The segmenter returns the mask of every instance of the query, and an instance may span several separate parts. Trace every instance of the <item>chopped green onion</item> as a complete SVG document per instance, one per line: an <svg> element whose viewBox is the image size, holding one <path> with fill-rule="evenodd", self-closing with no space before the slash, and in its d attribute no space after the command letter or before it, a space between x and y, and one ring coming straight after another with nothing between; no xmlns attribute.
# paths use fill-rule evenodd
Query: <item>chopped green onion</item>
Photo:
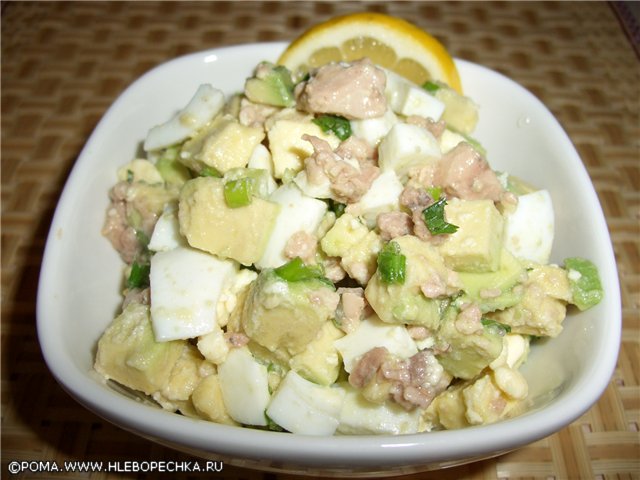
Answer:
<svg viewBox="0 0 640 480"><path fill-rule="evenodd" d="M266 409L264 413L266 420L266 429L270 431L274 431L283 432L286 430L272 420L266 412Z"/></svg>
<svg viewBox="0 0 640 480"><path fill-rule="evenodd" d="M246 206L251 203L253 191L253 178L247 177L242 177L235 180L227 181L224 185L224 195L227 205L231 208L236 208Z"/></svg>
<svg viewBox="0 0 640 480"><path fill-rule="evenodd" d="M442 193L442 188L440 187L435 186L433 187L426 188L429 195L434 201L438 201L441 197Z"/></svg>
<svg viewBox="0 0 640 480"><path fill-rule="evenodd" d="M300 257L296 257L290 261L274 270L277 275L288 282L295 282L315 279L320 280L333 286L333 285L324 275L323 268L319 265L305 265Z"/></svg>
<svg viewBox="0 0 640 480"><path fill-rule="evenodd" d="M149 244L150 240L149 236L143 231L136 228L135 233L136 237L138 241L142 246L146 248Z"/></svg>
<svg viewBox="0 0 640 480"><path fill-rule="evenodd" d="M483 317L481 320L482 325L488 329L489 333L491 333L503 336L506 334L511 332L511 326L501 323L489 318Z"/></svg>
<svg viewBox="0 0 640 480"><path fill-rule="evenodd" d="M337 136L340 140L344 141L351 136L351 126L349 120L342 116L330 115L320 115L312 120L313 122L321 128L324 133L331 132Z"/></svg>
<svg viewBox="0 0 640 480"><path fill-rule="evenodd" d="M140 264L134 261L131 266L131 270L129 276L127 280L127 286L129 289L136 288L145 288L149 286L150 264Z"/></svg>
<svg viewBox="0 0 640 480"><path fill-rule="evenodd" d="M384 283L393 284L404 284L406 275L406 256L401 253L400 245L393 241L389 241L382 249L379 253L377 259L377 265L380 278Z"/></svg>
<svg viewBox="0 0 640 480"><path fill-rule="evenodd" d="M299 83L306 82L310 80L311 79L311 75L310 72L306 72L300 79L298 82Z"/></svg>
<svg viewBox="0 0 640 480"><path fill-rule="evenodd" d="M428 92L433 94L434 93L441 88L441 87L442 86L435 82L431 81L426 81L422 86L422 88Z"/></svg>
<svg viewBox="0 0 640 480"><path fill-rule="evenodd" d="M451 234L457 232L458 226L446 222L444 209L447 203L445 198L442 198L422 211L422 212L425 223L432 235L447 234Z"/></svg>
<svg viewBox="0 0 640 480"><path fill-rule="evenodd" d="M578 257L573 257L564 259L564 265L567 272L573 298L571 302L581 310L585 310L599 303L603 297L603 291L597 267L590 261L586 259Z"/></svg>
<svg viewBox="0 0 640 480"><path fill-rule="evenodd" d="M338 218L344 214L347 205L336 201L332 199L327 199L326 201L328 205L330 211L334 212L336 216L336 218Z"/></svg>
<svg viewBox="0 0 640 480"><path fill-rule="evenodd" d="M199 173L200 176L209 177L214 177L221 178L222 174L215 168L207 165L203 165L200 170Z"/></svg>
<svg viewBox="0 0 640 480"><path fill-rule="evenodd" d="M133 183L134 179L134 174L132 170L131 169L127 169L126 174L126 180L129 184Z"/></svg>

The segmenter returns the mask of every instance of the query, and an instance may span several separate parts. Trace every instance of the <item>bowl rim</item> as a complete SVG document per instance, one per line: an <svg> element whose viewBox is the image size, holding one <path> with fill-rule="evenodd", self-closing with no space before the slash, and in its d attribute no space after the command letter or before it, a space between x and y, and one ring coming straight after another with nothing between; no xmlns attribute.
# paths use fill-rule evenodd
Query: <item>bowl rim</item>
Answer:
<svg viewBox="0 0 640 480"><path fill-rule="evenodd" d="M200 61L212 56L236 55L257 48L265 49L276 54L286 46L287 42L264 42L220 47L180 56L155 66L130 84L107 110L87 140L68 177L57 205L47 239L40 275L37 298L37 327L38 337L46 364L60 385L85 407L118 426L142 436L215 453L237 456L239 451L246 451L246 458L269 459L284 462L293 460L298 464L330 466L370 465L373 457L377 464L390 466L475 457L514 449L554 433L575 420L590 408L604 392L616 365L621 333L620 289L613 249L606 252L609 279L615 282L608 291L614 295L608 299L608 313L618 321L611 320L613 328L602 350L609 353L593 367L589 395L572 402L557 402L539 411L528 412L517 417L492 424L462 429L403 435L370 435L317 437L226 426L203 420L198 420L148 407L118 394L109 396L106 403L104 388L86 375L71 375L79 369L65 353L60 338L49 334L47 292L56 278L54 269L58 247L52 240L63 219L65 206L71 200L69 186L80 180L87 154L109 120L111 113L151 76L161 74L164 69L172 68L181 62ZM563 134L565 146L572 149L580 164L578 175L589 176L566 132L547 108L530 92L501 73L465 60L454 59L460 68L488 72L517 87L549 115ZM469 432L478 430L493 441L471 443ZM589 180L599 211L596 220L606 229L606 223L594 188ZM584 378L575 388L580 388L590 379ZM512 433L521 432L515 443ZM600 383L593 385L594 377Z"/></svg>

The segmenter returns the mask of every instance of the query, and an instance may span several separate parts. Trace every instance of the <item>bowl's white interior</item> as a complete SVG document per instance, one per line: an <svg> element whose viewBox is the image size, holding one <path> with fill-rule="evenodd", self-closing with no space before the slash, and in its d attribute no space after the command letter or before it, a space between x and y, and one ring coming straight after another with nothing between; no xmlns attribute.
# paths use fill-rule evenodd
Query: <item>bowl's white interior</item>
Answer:
<svg viewBox="0 0 640 480"><path fill-rule="evenodd" d="M333 467L349 464L381 468L388 465L410 465L442 462L485 455L519 446L547 435L574 420L594 403L606 386L616 361L620 335L620 303L617 273L607 227L592 184L570 140L548 110L526 90L497 73L469 62L458 61L465 92L480 105L480 122L475 135L487 149L489 161L495 169L510 172L551 191L556 213L556 235L552 260L560 264L566 256L584 256L598 265L606 294L600 306L581 314L571 311L560 338L535 345L523 370L529 381L534 408L519 418L484 427L401 437L329 438L303 437L222 426L178 416L138 403L97 380L91 372L96 341L119 309L122 262L100 232L108 202L107 190L114 184L116 168L134 157L149 128L165 120L187 102L201 83L210 83L228 93L238 92L255 64L264 59L274 60L286 44L274 43L217 49L180 58L152 70L129 87L105 115L88 142L71 173L57 209L47 243L38 296L38 332L45 359L54 376L78 401L126 429L195 451L220 453L234 457L260 458Z"/></svg>

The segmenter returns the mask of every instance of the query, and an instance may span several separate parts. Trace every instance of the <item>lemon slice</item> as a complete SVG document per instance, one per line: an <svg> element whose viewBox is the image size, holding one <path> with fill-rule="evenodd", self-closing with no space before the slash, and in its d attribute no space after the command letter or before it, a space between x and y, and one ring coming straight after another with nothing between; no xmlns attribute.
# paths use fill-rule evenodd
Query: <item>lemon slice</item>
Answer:
<svg viewBox="0 0 640 480"><path fill-rule="evenodd" d="M368 56L372 61L401 75L420 85L429 80L436 80L444 82L462 94L460 78L455 63L443 45L431 35L414 25L402 19L378 13L367 12L350 14L334 18L310 28L291 43L277 61L296 74L303 74L312 69L333 61L352 61Z"/></svg>

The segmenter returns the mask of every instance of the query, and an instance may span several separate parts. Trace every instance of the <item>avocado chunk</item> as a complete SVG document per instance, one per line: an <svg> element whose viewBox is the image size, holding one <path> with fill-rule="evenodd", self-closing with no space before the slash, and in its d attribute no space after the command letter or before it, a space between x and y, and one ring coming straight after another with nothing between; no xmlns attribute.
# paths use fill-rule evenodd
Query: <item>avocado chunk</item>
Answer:
<svg viewBox="0 0 640 480"><path fill-rule="evenodd" d="M351 278L363 285L367 283L376 270L376 261L377 253L381 247L382 241L377 233L368 229L358 218L348 213L344 213L335 222L331 228L320 241L323 252L332 257L339 257L341 266Z"/></svg>
<svg viewBox="0 0 640 480"><path fill-rule="evenodd" d="M523 284L524 290L521 301L512 307L499 311L489 313L488 316L499 322L509 326L513 333L529 335L556 337L562 330L562 323L566 316L566 304L573 298L567 272L558 266L554 265L543 265L528 261L525 265L527 270L528 278Z"/></svg>
<svg viewBox="0 0 640 480"><path fill-rule="evenodd" d="M438 423L447 429L459 429L469 426L469 422L466 418L466 407L463 395L464 389L470 385L469 381L457 383L451 386L444 392L437 396L431 404L431 410L435 413Z"/></svg>
<svg viewBox="0 0 640 480"><path fill-rule="evenodd" d="M459 272L459 277L463 285L463 289L469 299L479 305L483 313L508 308L519 302L522 297L522 289L514 288L523 281L526 276L525 267L512 255L504 247L501 253L500 268L494 272L479 273Z"/></svg>
<svg viewBox="0 0 640 480"><path fill-rule="evenodd" d="M212 177L198 177L187 182L181 190L179 205L179 218L180 230L192 247L209 252L222 258L231 258L245 265L250 265L262 257L279 211L279 206L272 202L254 197L249 205L237 208L230 208L226 203L224 193L224 180Z"/></svg>
<svg viewBox="0 0 640 480"><path fill-rule="evenodd" d="M519 196L528 194L537 191L538 189L519 177L510 174L506 174L507 176L506 186L506 190Z"/></svg>
<svg viewBox="0 0 640 480"><path fill-rule="evenodd" d="M186 345L186 341L155 342L148 305L130 303L119 316L115 318L99 340L94 368L99 373L108 379L112 379L125 386L151 395L167 387L170 381L173 367L181 356Z"/></svg>
<svg viewBox="0 0 640 480"><path fill-rule="evenodd" d="M244 92L247 98L253 102L279 107L291 107L295 105L294 86L290 71L285 67L281 65L275 65L269 62L264 61L257 66L253 76L245 81L245 85Z"/></svg>
<svg viewBox="0 0 640 480"><path fill-rule="evenodd" d="M477 333L466 334L459 331L455 323L459 312L456 307L449 307L446 311L437 335L437 340L451 346L448 350L438 355L438 359L446 371L455 377L467 380L475 377L494 360L500 355L503 347L503 337L494 330L484 328Z"/></svg>
<svg viewBox="0 0 640 480"><path fill-rule="evenodd" d="M320 385L328 386L334 383L338 377L340 371L341 361L337 350L334 345L334 341L344 336L344 333L331 322L325 322L322 327L318 336L308 344L304 351L291 358L290 365L291 369L295 371L301 376L310 381Z"/></svg>
<svg viewBox="0 0 640 480"><path fill-rule="evenodd" d="M313 121L314 116L301 113L292 108L287 108L271 116L265 124L271 154L274 168L274 177L280 179L286 178L288 174L294 174L304 169L304 163L307 158L314 154L314 149L311 143L303 138L305 134L317 137L328 142L334 150L340 143L339 138L331 133L326 133L317 125Z"/></svg>
<svg viewBox="0 0 640 480"><path fill-rule="evenodd" d="M571 257L564 260L564 266L568 273L568 277L571 290L571 298L570 302L575 305L581 310L585 310L594 306L600 302L603 296L603 291L597 268L591 261L577 257Z"/></svg>
<svg viewBox="0 0 640 480"><path fill-rule="evenodd" d="M404 283L385 283L378 268L365 288L365 297L371 306L382 321L389 323L421 325L433 330L438 328L440 321L440 312L447 296L458 291L458 285L452 285L451 281L453 272L445 266L436 248L414 236L406 235L393 240L400 248L400 253L406 257L406 269ZM422 290L424 286L430 284L441 287L441 295L435 295L431 298L426 297Z"/></svg>
<svg viewBox="0 0 640 480"><path fill-rule="evenodd" d="M183 348L182 353L173 366L167 383L163 389L153 394L153 398L166 410L175 411L185 408L185 403L189 403L193 392L202 379L201 374L205 360L196 347L186 342Z"/></svg>
<svg viewBox="0 0 640 480"><path fill-rule="evenodd" d="M198 414L204 418L212 421L218 423L233 425L238 425L229 415L224 403L220 386L219 378L217 374L211 374L205 378L198 384L193 392L192 397L193 406Z"/></svg>
<svg viewBox="0 0 640 480"><path fill-rule="evenodd" d="M179 150L177 147L172 147L165 150L161 156L157 160L155 165L163 180L168 184L181 186L192 177L188 168L178 160Z"/></svg>
<svg viewBox="0 0 640 480"><path fill-rule="evenodd" d="M504 221L502 216L495 206L493 201L488 199L476 200L468 200L452 199L445 207L446 221L457 226L457 231L449 235L440 247L440 251L448 267L460 272L471 272L475 273L494 272L499 269L504 233Z"/></svg>
<svg viewBox="0 0 640 480"><path fill-rule="evenodd" d="M249 160L256 146L261 143L265 136L264 129L242 125L230 115L219 115L192 138L186 141L181 148L179 159L185 166L198 173L212 169L222 174L233 168L245 167Z"/></svg>
<svg viewBox="0 0 640 480"><path fill-rule="evenodd" d="M439 100L445 104L445 108L441 118L447 125L464 134L469 135L475 130L479 117L477 105L468 97L462 95L442 82L436 83L439 88L433 89L432 94Z"/></svg>
<svg viewBox="0 0 640 480"><path fill-rule="evenodd" d="M318 337L324 325L334 314L339 298L332 285L321 279L308 276L292 281L286 280L277 274L275 269L265 269L259 275L251 287L243 307L241 325L247 336L254 342L277 354L278 358L289 358L304 351L312 341Z"/></svg>
<svg viewBox="0 0 640 480"><path fill-rule="evenodd" d="M162 184L164 181L158 170L156 165L146 159L140 158L136 158L127 164L119 168L117 172L118 181L126 181L130 183L137 182L143 182L149 184Z"/></svg>

